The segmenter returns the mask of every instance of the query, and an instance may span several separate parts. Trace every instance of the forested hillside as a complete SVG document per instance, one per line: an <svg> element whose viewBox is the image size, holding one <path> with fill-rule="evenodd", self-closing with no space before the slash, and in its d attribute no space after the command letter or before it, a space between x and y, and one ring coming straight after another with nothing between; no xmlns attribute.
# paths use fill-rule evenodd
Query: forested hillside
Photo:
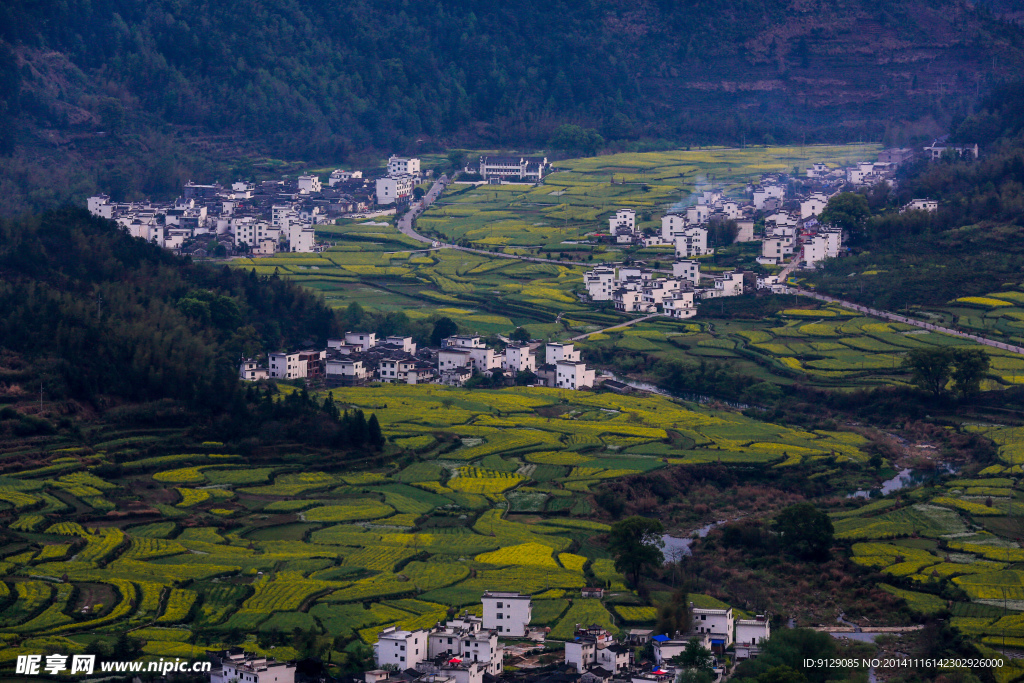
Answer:
<svg viewBox="0 0 1024 683"><path fill-rule="evenodd" d="M30 406L46 400L47 414L84 417L113 411L134 424L190 425L223 441L259 435L264 444L282 440L318 446L345 447L350 441L348 419L330 404L319 405L306 400L304 392L290 394L285 402L243 388L236 374L240 358L286 347L325 345L327 336L340 333L335 314L310 292L277 277L193 264L121 231L113 222L92 217L80 208L46 213L34 219L0 223L0 364L0 403ZM0 417L0 440L9 430L3 421L23 412ZM33 428L15 424L14 434ZM272 434L263 429L272 422Z"/></svg>
<svg viewBox="0 0 1024 683"><path fill-rule="evenodd" d="M1019 70L1024 52L1021 27L960 0L841 1L828 3L800 0L686 2L669 0L532 3L453 0L448 2L284 0L214 3L197 0L68 0L37 2L14 0L0 6L0 147L8 155L1 184L7 213L49 205L100 186L125 195L171 193L189 176L225 175L237 157L273 155L335 163L365 153L426 150L450 143L499 147L544 146L557 126L568 121L595 129L608 141L667 140L681 143L905 139L938 131L993 83Z"/></svg>

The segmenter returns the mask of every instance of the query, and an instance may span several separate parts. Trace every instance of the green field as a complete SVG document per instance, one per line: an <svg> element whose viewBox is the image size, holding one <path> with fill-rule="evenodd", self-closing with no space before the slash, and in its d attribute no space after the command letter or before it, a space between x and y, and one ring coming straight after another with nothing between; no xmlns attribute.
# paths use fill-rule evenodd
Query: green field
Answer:
<svg viewBox="0 0 1024 683"><path fill-rule="evenodd" d="M248 648L268 648L280 634L313 630L369 644L383 626L425 627L445 618L448 608L475 607L484 590L515 590L537 595L537 620L553 627L552 638L569 638L576 623L600 623L614 630L651 619L653 608L627 589L599 540L609 525L589 518L594 485L676 464L717 462L772 465L793 461L824 469L837 462L862 463L866 458L854 433L812 432L756 421L737 414L694 408L659 397L633 397L542 389L471 391L432 385L334 389L334 400L376 414L390 440L389 463L375 470L323 469L296 456L250 468L234 453L210 453L217 446L181 448L187 437L179 432L165 456L155 449L136 459L127 445L115 451L122 467L120 476L108 476L111 453L77 446L75 458L53 456L50 465L0 478L4 509L19 516L8 532L14 540L0 561L0 626L10 647L33 648L37 638L112 633L135 627L147 655L160 657L238 643L239 634L251 634ZM121 501L126 497L165 513L162 521L124 519L117 527L86 521L96 498ZM614 590L632 605L617 612L599 600L579 600L577 590L596 581ZM55 512L49 501L67 499L69 511ZM279 644L277 655L291 652Z"/></svg>

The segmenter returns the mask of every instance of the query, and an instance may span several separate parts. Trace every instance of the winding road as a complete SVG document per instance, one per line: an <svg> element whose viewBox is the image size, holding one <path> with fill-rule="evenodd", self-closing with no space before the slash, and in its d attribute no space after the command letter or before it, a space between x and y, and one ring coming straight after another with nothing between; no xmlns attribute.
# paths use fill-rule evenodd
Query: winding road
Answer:
<svg viewBox="0 0 1024 683"><path fill-rule="evenodd" d="M417 233L413 227L415 219L437 200L445 189L451 182L447 175L442 175L433 185L423 199L418 209L411 209L397 221L398 228L404 234L416 240L430 245L431 249L447 248L499 258L515 259L532 262L574 266L582 265L576 262L508 254L467 247L441 242ZM1024 347L1013 345L907 317L820 294L812 291L794 287L785 287L783 293L799 295L831 303L835 303L868 315L891 321L903 323L927 330L972 340L980 344L1024 355ZM631 325L661 316L661 314L652 314L571 338L574 341L580 341L592 335L613 329ZM780 274L780 282L784 282L788 275L799 263L799 255L795 255Z"/></svg>

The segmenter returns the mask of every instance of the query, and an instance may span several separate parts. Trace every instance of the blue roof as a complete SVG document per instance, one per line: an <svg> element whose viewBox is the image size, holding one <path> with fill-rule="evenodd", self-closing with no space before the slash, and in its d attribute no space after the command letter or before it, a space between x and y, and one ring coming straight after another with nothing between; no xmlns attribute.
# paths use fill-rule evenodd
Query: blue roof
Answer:
<svg viewBox="0 0 1024 683"><path fill-rule="evenodd" d="M656 635L658 636L653 636L652 640L659 642L663 642L671 640L669 636L665 635Z"/></svg>

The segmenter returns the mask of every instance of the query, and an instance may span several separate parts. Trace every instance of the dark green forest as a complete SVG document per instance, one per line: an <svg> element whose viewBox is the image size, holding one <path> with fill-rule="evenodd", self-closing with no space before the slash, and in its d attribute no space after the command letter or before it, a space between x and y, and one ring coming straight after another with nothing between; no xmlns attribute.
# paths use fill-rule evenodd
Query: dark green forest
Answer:
<svg viewBox="0 0 1024 683"><path fill-rule="evenodd" d="M284 440L322 446L364 445L370 438L369 421L359 410L349 415L329 402L317 406L302 390L277 401L270 391L245 390L237 376L239 359L270 349L325 346L327 337L341 332L336 314L312 293L277 277L194 264L125 233L115 223L93 217L82 209L64 209L27 219L0 222L0 378L8 396L14 387L42 394L67 416L100 411L122 416L135 424L188 424L226 439L260 435L265 443Z"/></svg>
<svg viewBox="0 0 1024 683"><path fill-rule="evenodd" d="M1018 72L1024 56L1024 32L989 9L955 0L869 0L799 3L776 0L530 2L367 0L278 0L214 3L198 0L11 0L0 5L0 144L5 213L41 209L101 188L123 194L173 195L184 180L228 177L237 159L274 157L330 163L365 159L391 151L413 153L460 145L499 148L545 148L560 124L573 123L595 131L613 148L712 143L878 140L899 143L937 133L952 120L969 112L979 93Z"/></svg>

